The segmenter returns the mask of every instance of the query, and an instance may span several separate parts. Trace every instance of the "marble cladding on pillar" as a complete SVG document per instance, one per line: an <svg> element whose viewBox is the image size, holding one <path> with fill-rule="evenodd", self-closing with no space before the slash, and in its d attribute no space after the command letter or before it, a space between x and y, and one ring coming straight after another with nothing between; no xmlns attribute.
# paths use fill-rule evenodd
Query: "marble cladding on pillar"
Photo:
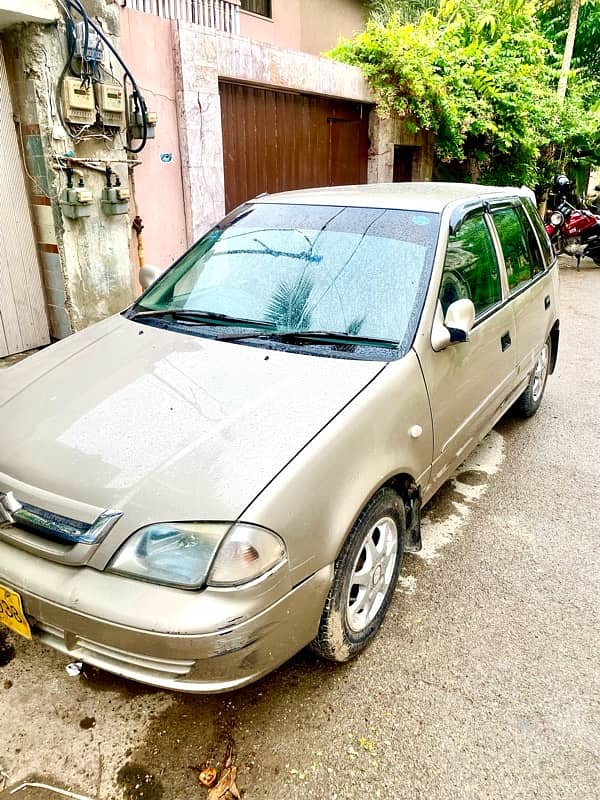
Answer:
<svg viewBox="0 0 600 800"><path fill-rule="evenodd" d="M199 85L195 91L178 92L178 110L180 118L179 130L182 155L183 180L186 205L190 212L190 233L192 240L196 240L225 214L221 112L217 73L213 67L214 79ZM209 91L213 84L217 91ZM206 69L201 73L206 76Z"/></svg>
<svg viewBox="0 0 600 800"><path fill-rule="evenodd" d="M193 240L199 239L202 235L225 215L225 194L222 164L218 165L204 165L197 167L190 167L189 176L192 186L193 212Z"/></svg>
<svg viewBox="0 0 600 800"><path fill-rule="evenodd" d="M393 176L394 140L392 119L386 118L380 118L374 110L370 117L369 137L370 141L368 171L368 183L392 182Z"/></svg>
<svg viewBox="0 0 600 800"><path fill-rule="evenodd" d="M414 132L407 127L406 120L397 116L380 117L375 110L371 112L369 132L370 143L368 173L368 183L392 182L394 170L394 145L411 146L415 148L412 179L416 181L428 181L432 179L434 159L434 137L431 132L422 130Z"/></svg>

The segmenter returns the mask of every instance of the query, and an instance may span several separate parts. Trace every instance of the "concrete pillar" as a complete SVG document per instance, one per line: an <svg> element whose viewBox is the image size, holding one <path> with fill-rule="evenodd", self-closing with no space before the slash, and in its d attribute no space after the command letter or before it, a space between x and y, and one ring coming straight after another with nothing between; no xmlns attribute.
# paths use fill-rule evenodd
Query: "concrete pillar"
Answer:
<svg viewBox="0 0 600 800"><path fill-rule="evenodd" d="M223 154L219 84L215 36L201 33L197 27L180 23L178 30L174 31L173 49L179 86L176 93L178 113L183 185L187 215L188 239L194 242L225 214L225 195L223 171Z"/></svg>
<svg viewBox="0 0 600 800"><path fill-rule="evenodd" d="M104 175L85 163L75 165L93 196L90 217L75 220L66 218L61 211L61 194L66 185L65 173L57 160L58 156L71 155L77 159L103 164L109 162L125 188L129 180L123 132L102 137L100 131L89 130L97 137L80 142L69 139L61 125L56 106L56 85L67 58L66 26L63 17L55 25L28 24L9 28L3 32L7 64L14 92L15 111L23 141L24 158L28 178L52 335L61 338L124 308L133 299L134 285L128 250L131 224L127 215L107 216L101 207L101 193L105 182ZM118 6L103 0L84 0L85 7L118 48L119 19ZM113 57L107 55L106 64L120 79L122 71Z"/></svg>

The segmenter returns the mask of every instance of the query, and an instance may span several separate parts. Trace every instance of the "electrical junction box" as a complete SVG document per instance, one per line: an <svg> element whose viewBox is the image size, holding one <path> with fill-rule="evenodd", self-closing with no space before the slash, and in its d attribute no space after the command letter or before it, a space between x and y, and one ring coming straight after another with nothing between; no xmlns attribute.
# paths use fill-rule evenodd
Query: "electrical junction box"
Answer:
<svg viewBox="0 0 600 800"><path fill-rule="evenodd" d="M129 204L130 192L128 188L120 186L112 186L110 187L104 187L102 193L102 207L104 212L108 215L116 215L129 213Z"/></svg>
<svg viewBox="0 0 600 800"><path fill-rule="evenodd" d="M95 87L96 99L100 116L104 126L121 128L124 124L125 110L125 96L123 87L119 84L113 83L104 83L96 82Z"/></svg>
<svg viewBox="0 0 600 800"><path fill-rule="evenodd" d="M75 55L87 62L98 62L102 60L104 48L104 44L101 38L89 25L88 28L87 47L85 40L85 24L82 20L75 24Z"/></svg>
<svg viewBox="0 0 600 800"><path fill-rule="evenodd" d="M65 188L62 193L61 202L61 206L64 216L73 219L91 216L91 206L93 199L92 193L84 187L78 187L76 188Z"/></svg>
<svg viewBox="0 0 600 800"><path fill-rule="evenodd" d="M132 115L133 121L129 129L131 139L138 140L143 139L143 115L140 110ZM156 135L156 127L158 120L158 114L155 112L146 111L146 127L147 125L146 139L154 139Z"/></svg>
<svg viewBox="0 0 600 800"><path fill-rule="evenodd" d="M63 82L62 91L63 96L64 114L65 119L70 122L82 125L93 125L96 121L96 109L94 92L91 86L82 85L81 79L73 77L66 77Z"/></svg>

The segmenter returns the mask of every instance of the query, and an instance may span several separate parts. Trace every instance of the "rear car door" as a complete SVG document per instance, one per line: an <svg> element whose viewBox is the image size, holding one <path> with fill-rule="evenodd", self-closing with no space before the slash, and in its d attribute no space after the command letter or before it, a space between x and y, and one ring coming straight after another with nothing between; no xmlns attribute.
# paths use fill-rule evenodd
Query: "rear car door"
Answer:
<svg viewBox="0 0 600 800"><path fill-rule="evenodd" d="M448 240L438 297L444 313L453 301L464 298L471 299L475 307L475 323L467 342L450 346L439 352L433 350L430 339L421 339L418 344L418 353L429 393L434 431L433 465L430 490L435 490L449 475L500 416L515 385L516 359L514 343L516 334L515 319L511 308L505 304L506 284L489 217L482 206L469 212Z"/></svg>
<svg viewBox="0 0 600 800"><path fill-rule="evenodd" d="M529 374L547 337L556 313L553 286L547 268L552 259L551 250L543 247L545 240L540 241L532 224L533 209L527 213L520 200L516 198L506 203L491 205L491 215L502 249L508 282L509 304L515 317L517 370L520 379Z"/></svg>

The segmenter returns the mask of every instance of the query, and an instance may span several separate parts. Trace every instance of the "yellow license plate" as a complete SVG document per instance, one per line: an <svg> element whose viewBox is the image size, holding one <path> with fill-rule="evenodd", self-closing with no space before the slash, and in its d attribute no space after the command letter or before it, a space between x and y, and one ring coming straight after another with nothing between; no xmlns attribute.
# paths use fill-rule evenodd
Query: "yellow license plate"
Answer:
<svg viewBox="0 0 600 800"><path fill-rule="evenodd" d="M0 586L0 623L2 623L15 632L28 639L32 640L31 629L23 611L21 599L19 594L1 585Z"/></svg>

